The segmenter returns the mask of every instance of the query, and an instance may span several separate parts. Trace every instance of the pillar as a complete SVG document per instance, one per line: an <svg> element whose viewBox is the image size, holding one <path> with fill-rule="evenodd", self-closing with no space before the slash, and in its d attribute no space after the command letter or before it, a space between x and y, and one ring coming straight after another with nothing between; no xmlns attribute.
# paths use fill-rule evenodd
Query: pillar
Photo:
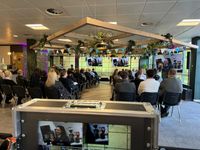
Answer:
<svg viewBox="0 0 200 150"><path fill-rule="evenodd" d="M30 49L30 46L36 43L36 40L34 39L27 39L27 60L26 58L27 66L27 77L29 78L31 74L32 74L34 70L37 66L37 63L36 58L37 60L36 54L34 50Z"/></svg>
<svg viewBox="0 0 200 150"><path fill-rule="evenodd" d="M190 85L193 91L193 99L200 99L200 78L199 78L200 76L200 37L195 37L193 38L192 39L192 44L198 45L199 47L198 49L193 49L192 47L191 52L191 58L190 71L189 69L190 75Z"/></svg>

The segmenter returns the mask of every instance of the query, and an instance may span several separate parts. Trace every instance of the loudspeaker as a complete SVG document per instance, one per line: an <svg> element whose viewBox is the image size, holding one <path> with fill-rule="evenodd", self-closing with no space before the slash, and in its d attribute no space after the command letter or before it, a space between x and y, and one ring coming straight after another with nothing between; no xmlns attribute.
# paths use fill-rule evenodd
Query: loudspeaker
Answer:
<svg viewBox="0 0 200 150"><path fill-rule="evenodd" d="M187 52L187 58L186 69L189 69L190 67L190 61L191 57L190 59L191 53L192 52Z"/></svg>

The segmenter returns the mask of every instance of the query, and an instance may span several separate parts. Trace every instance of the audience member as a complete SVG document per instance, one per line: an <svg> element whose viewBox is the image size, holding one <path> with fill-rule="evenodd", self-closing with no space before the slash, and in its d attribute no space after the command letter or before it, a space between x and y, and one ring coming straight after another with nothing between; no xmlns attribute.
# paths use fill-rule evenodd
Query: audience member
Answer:
<svg viewBox="0 0 200 150"><path fill-rule="evenodd" d="M154 70L152 69L148 69L146 73L147 73L147 78L146 80L141 82L139 85L138 90L138 94L140 95L144 92L158 92L158 91L160 84L160 83L153 78L154 74Z"/></svg>
<svg viewBox="0 0 200 150"><path fill-rule="evenodd" d="M139 73L137 73L139 72L135 73L135 79L132 81L135 83L136 89L136 95L138 95L138 89L140 82L144 81L145 80L141 80L139 77Z"/></svg>
<svg viewBox="0 0 200 150"><path fill-rule="evenodd" d="M58 79L58 76L56 72L54 71L56 70L50 70L48 73L47 79L45 85L46 90L48 91L48 88L53 88L57 91L54 91L60 94L59 95L60 99L67 99L71 98L71 95L63 85Z"/></svg>
<svg viewBox="0 0 200 150"><path fill-rule="evenodd" d="M180 93L182 93L183 89L182 83L180 79L176 78L176 70L174 69L170 69L168 73L168 78L165 79L161 82L159 90L160 100L161 103L162 101L162 99L165 92ZM168 109L169 111L170 106L165 105L164 107L161 107L161 116L163 116L163 117L168 115L169 114Z"/></svg>
<svg viewBox="0 0 200 150"><path fill-rule="evenodd" d="M129 83L128 77L128 73L124 71L123 70L120 74L122 79L121 82L116 83L114 89L114 90L117 96L117 94L123 92L124 94L127 93L134 93L135 95L136 91L136 88L134 83L130 82Z"/></svg>
<svg viewBox="0 0 200 150"><path fill-rule="evenodd" d="M20 68L17 72L17 76L16 79L17 85L24 86L22 87L27 87L28 86L28 82L27 79L23 76L23 72Z"/></svg>
<svg viewBox="0 0 200 150"><path fill-rule="evenodd" d="M162 77L163 79L167 78L168 74L168 71L173 68L173 66L170 58L166 58L164 61L163 67L162 70Z"/></svg>
<svg viewBox="0 0 200 150"><path fill-rule="evenodd" d="M138 75L139 79L144 80L146 80L146 75L144 73L144 69L142 67L140 70L139 68Z"/></svg>
<svg viewBox="0 0 200 150"><path fill-rule="evenodd" d="M30 87L40 87L41 79L41 70L39 68L35 68L33 73L31 74L30 81Z"/></svg>
<svg viewBox="0 0 200 150"><path fill-rule="evenodd" d="M3 84L7 84L12 86L17 84L12 80L12 73L8 70L7 70L3 73L5 73L5 76L3 80Z"/></svg>

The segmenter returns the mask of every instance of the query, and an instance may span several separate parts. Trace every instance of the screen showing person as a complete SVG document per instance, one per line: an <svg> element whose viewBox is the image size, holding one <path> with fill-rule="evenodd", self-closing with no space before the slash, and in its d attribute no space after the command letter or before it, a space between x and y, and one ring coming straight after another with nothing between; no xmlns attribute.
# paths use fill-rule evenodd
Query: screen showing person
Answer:
<svg viewBox="0 0 200 150"><path fill-rule="evenodd" d="M88 56L87 61L88 66L102 66L102 58L100 57L89 57Z"/></svg>
<svg viewBox="0 0 200 150"><path fill-rule="evenodd" d="M128 66L128 58L126 57L120 57L122 58L114 57L116 58L112 58L112 65L115 66L126 66L124 67Z"/></svg>
<svg viewBox="0 0 200 150"><path fill-rule="evenodd" d="M81 123L62 122L45 121L39 121L38 130L38 140L39 150L46 150L47 147L64 147L69 148L78 147L82 147L83 129L83 124Z"/></svg>
<svg viewBox="0 0 200 150"><path fill-rule="evenodd" d="M97 124L89 123L91 124L86 124L85 129L86 127L85 132L86 132L85 137L85 142L89 144L101 144L108 145L108 125L106 124Z"/></svg>

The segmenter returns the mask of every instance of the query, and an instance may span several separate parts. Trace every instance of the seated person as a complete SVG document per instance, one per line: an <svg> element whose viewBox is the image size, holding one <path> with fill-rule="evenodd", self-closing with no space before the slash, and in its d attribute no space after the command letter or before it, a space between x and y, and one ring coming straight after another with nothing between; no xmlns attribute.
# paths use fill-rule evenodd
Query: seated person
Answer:
<svg viewBox="0 0 200 150"><path fill-rule="evenodd" d="M49 89L51 88L55 88L55 90L58 90L54 92L57 93L55 92L59 93L59 98L62 99L70 99L71 97L71 95L68 91L58 79L58 76L56 72L54 71L56 70L51 70L48 72L48 76L46 81L45 84L46 91L48 91L48 87ZM48 98L48 92L46 93L47 95Z"/></svg>
<svg viewBox="0 0 200 150"><path fill-rule="evenodd" d="M7 84L12 86L17 84L12 80L12 73L8 70L6 70L5 73L5 78L3 80L3 84Z"/></svg>
<svg viewBox="0 0 200 150"><path fill-rule="evenodd" d="M124 71L123 70L120 74L121 78L122 78L121 82L116 83L114 89L114 90L116 94L116 98L114 99L118 100L118 94L122 92L125 93L134 93L135 95L136 91L136 88L134 83L130 82L129 83L128 77L128 73Z"/></svg>
<svg viewBox="0 0 200 150"><path fill-rule="evenodd" d="M139 85L138 90L138 94L140 95L144 92L149 92L153 93L158 92L158 91L160 84L160 83L153 78L154 76L154 70L152 69L148 69L146 73L147 73L147 78L146 80L141 82Z"/></svg>
<svg viewBox="0 0 200 150"><path fill-rule="evenodd" d="M17 84L21 86L26 87L28 86L28 83L27 79L23 76L23 72L20 68L17 72L17 77L16 78Z"/></svg>
<svg viewBox="0 0 200 150"><path fill-rule="evenodd" d="M180 93L182 93L183 89L182 83L180 79L176 78L176 70L174 69L170 69L168 73L168 78L165 79L161 82L159 90L160 102L162 102L162 99L165 92ZM163 117L168 115L169 114L168 109L169 111L170 106L165 105L164 107L161 107L161 116L163 116Z"/></svg>
<svg viewBox="0 0 200 150"><path fill-rule="evenodd" d="M139 72L135 73L135 79L132 81L130 82L134 82L136 87L136 95L138 95L138 90L139 84L143 81L145 81L139 78L139 73L137 73Z"/></svg>

